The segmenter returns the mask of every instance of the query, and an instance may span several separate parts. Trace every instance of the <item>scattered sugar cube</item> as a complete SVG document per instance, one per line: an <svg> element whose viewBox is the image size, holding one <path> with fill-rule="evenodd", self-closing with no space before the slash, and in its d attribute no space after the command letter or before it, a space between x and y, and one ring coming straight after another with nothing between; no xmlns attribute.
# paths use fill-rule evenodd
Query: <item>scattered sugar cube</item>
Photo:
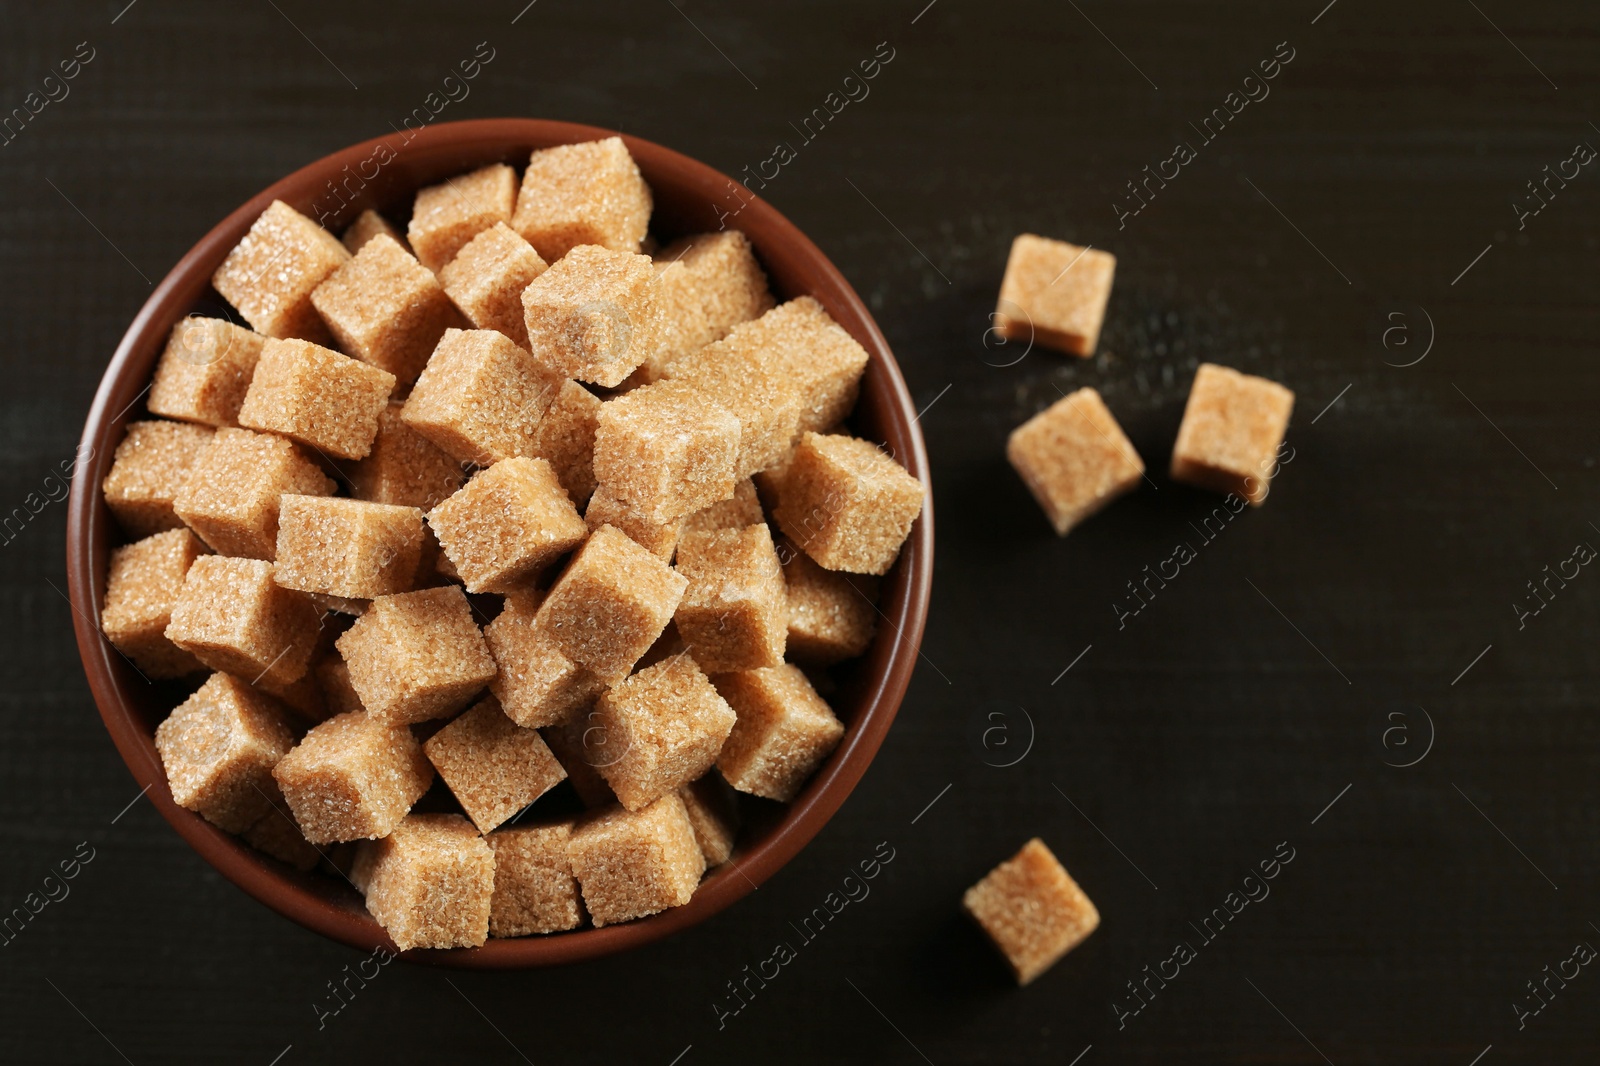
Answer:
<svg viewBox="0 0 1600 1066"><path fill-rule="evenodd" d="M238 413L251 380L265 337L221 319L190 316L175 324L156 369L146 403L151 414L213 426L236 426Z"/></svg>
<svg viewBox="0 0 1600 1066"><path fill-rule="evenodd" d="M394 830L431 783L434 770L407 725L356 712L340 714L313 728L276 766L273 775L305 838L315 844L384 837Z"/></svg>
<svg viewBox="0 0 1600 1066"><path fill-rule="evenodd" d="M364 709L359 696L350 681L348 666L336 652L325 656L314 664L311 671L324 695L328 716L360 711Z"/></svg>
<svg viewBox="0 0 1600 1066"><path fill-rule="evenodd" d="M517 457L503 460L474 476L467 485L428 513L428 522L470 592L508 592L583 542L589 531L546 460Z"/></svg>
<svg viewBox="0 0 1600 1066"><path fill-rule="evenodd" d="M657 261L677 264L693 280L701 298L705 317L714 340L725 336L733 327L761 316L775 306L766 277L745 234L735 229L684 237L656 254Z"/></svg>
<svg viewBox="0 0 1600 1066"><path fill-rule="evenodd" d="M266 342L238 417L241 427L277 433L337 458L360 459L367 455L377 431L378 420L395 385L394 374L306 341L273 339Z"/></svg>
<svg viewBox="0 0 1600 1066"><path fill-rule="evenodd" d="M541 735L566 771L568 780L586 807L594 808L616 803L614 795L596 767L603 730L598 724L593 708L563 724L541 728Z"/></svg>
<svg viewBox="0 0 1600 1066"><path fill-rule="evenodd" d="M733 495L739 453L740 422L732 413L685 381L661 381L605 402L598 416L593 465L598 482L613 496L628 503L639 516L660 524L692 513Z"/></svg>
<svg viewBox="0 0 1600 1066"><path fill-rule="evenodd" d="M593 924L597 927L641 917L689 902L705 869L705 861L681 798L673 791L636 813L616 807L587 815L573 827L567 850Z"/></svg>
<svg viewBox="0 0 1600 1066"><path fill-rule="evenodd" d="M249 682L288 686L306 674L318 641L321 615L304 594L283 588L274 581L274 564L259 560L207 555L195 559L189 568L165 634L168 640L212 668L234 674Z"/></svg>
<svg viewBox="0 0 1600 1066"><path fill-rule="evenodd" d="M331 339L324 323L311 302L311 292L329 275L352 257L343 244L320 226L282 202L274 200L212 276L213 286L245 319L257 333L273 338L297 338L324 344Z"/></svg>
<svg viewBox="0 0 1600 1066"><path fill-rule="evenodd" d="M497 829L486 838L494 852L495 877L489 924L490 936L514 937L563 931L578 927L583 921L582 899L567 851L573 820L565 819L553 823Z"/></svg>
<svg viewBox="0 0 1600 1066"><path fill-rule="evenodd" d="M291 815L278 808L278 802L274 800L273 809L259 819L241 834L242 838L254 848L304 872L315 868L322 856L318 849L304 838ZM278 793L275 781L268 794Z"/></svg>
<svg viewBox="0 0 1600 1066"><path fill-rule="evenodd" d="M625 808L636 811L703 775L714 763L735 722L735 714L690 655L679 655L633 674L604 692L595 705L595 721L604 735L598 738L599 754L594 764Z"/></svg>
<svg viewBox="0 0 1600 1066"><path fill-rule="evenodd" d="M359 500L286 494L281 497L276 556L276 581L283 587L338 597L364 599L409 591L414 587L423 539L423 514L419 508L373 503Z"/></svg>
<svg viewBox="0 0 1600 1066"><path fill-rule="evenodd" d="M859 342L849 335L812 296L802 296L766 312L758 319L730 333L728 340L765 353L765 362L799 398L799 431L823 432L843 421L855 407L862 375L869 362L869 355Z"/></svg>
<svg viewBox="0 0 1600 1066"><path fill-rule="evenodd" d="M363 246L376 236L383 235L403 245L405 239L398 229L379 213L371 209L366 209L359 214L356 219L345 231L341 238L343 244L352 256L358 254Z"/></svg>
<svg viewBox="0 0 1600 1066"><path fill-rule="evenodd" d="M726 782L742 792L784 802L791 801L843 737L846 730L797 665L785 664L770 668L717 675L714 686L737 714L737 721L716 762Z"/></svg>
<svg viewBox="0 0 1600 1066"><path fill-rule="evenodd" d="M361 846L351 878L365 893L367 908L400 950L481 946L487 938L495 875L495 856L489 845L460 814L415 814L407 816L387 837Z"/></svg>
<svg viewBox="0 0 1600 1066"><path fill-rule="evenodd" d="M688 583L666 564L613 527L606 526L591 534L550 590L538 613L540 627L564 654L608 682L623 678L667 626Z"/></svg>
<svg viewBox="0 0 1600 1066"><path fill-rule="evenodd" d="M676 569L689 583L674 616L675 625L701 668L713 673L775 666L783 662L788 622L788 604L783 574L768 527L764 523L738 528L686 534L679 543Z"/></svg>
<svg viewBox="0 0 1600 1066"><path fill-rule="evenodd" d="M666 372L666 378L689 384L733 414L740 422L740 446L734 474L740 479L776 463L789 451L799 430L801 395L786 372L781 372L755 323L735 329L727 338L707 346L695 354L675 361Z"/></svg>
<svg viewBox="0 0 1600 1066"><path fill-rule="evenodd" d="M563 383L555 401L535 427L531 454L549 462L575 505L583 507L594 492L597 482L593 469L594 443L602 401L576 381L567 380Z"/></svg>
<svg viewBox="0 0 1600 1066"><path fill-rule="evenodd" d="M129 536L140 537L183 526L185 520L176 512L175 503L190 478L191 472L213 437L212 431L204 427L160 420L129 423L101 489L109 509Z"/></svg>
<svg viewBox="0 0 1600 1066"><path fill-rule="evenodd" d="M172 678L203 670L203 665L188 652L177 647L164 636L188 572L194 560L208 552L203 543L188 529L173 529L111 551L101 627L107 638L149 678Z"/></svg>
<svg viewBox="0 0 1600 1066"><path fill-rule="evenodd" d="M313 291L311 299L343 351L389 373L403 383L414 382L446 329L464 323L433 274L395 240L381 233L369 240L351 260L335 271Z"/></svg>
<svg viewBox="0 0 1600 1066"><path fill-rule="evenodd" d="M708 868L719 866L728 860L733 852L740 821L734 793L718 774L711 772L692 783L681 788L679 792Z"/></svg>
<svg viewBox="0 0 1600 1066"><path fill-rule="evenodd" d="M440 272L439 279L448 297L475 327L500 332L526 351L530 347L522 302L522 291L549 266L531 245L502 221L474 236Z"/></svg>
<svg viewBox="0 0 1600 1066"><path fill-rule="evenodd" d="M736 529L765 522L765 515L755 486L751 478L744 478L735 483L733 497L710 505L688 516L684 521L683 532L705 532L720 529Z"/></svg>
<svg viewBox="0 0 1600 1066"><path fill-rule="evenodd" d="M404 401L391 400L379 418L377 433L367 457L349 467L350 480L355 498L378 503L430 509L456 491L464 480L464 473L459 463L409 426L402 417Z"/></svg>
<svg viewBox="0 0 1600 1066"><path fill-rule="evenodd" d="M539 628L536 619L543 593L529 591L507 594L502 612L484 630L484 637L500 672L488 687L499 700L506 715L518 725L531 728L561 724L576 718L604 690L604 683L590 671L571 661Z"/></svg>
<svg viewBox="0 0 1600 1066"><path fill-rule="evenodd" d="M592 531L606 524L614 527L666 563L671 563L684 527L684 519L675 519L662 523L648 521L634 512L631 506L619 500L602 487L597 489L589 500L584 516L587 527Z"/></svg>
<svg viewBox="0 0 1600 1066"><path fill-rule="evenodd" d="M177 516L220 554L270 560L275 556L280 496L286 493L305 495L332 495L336 485L296 445L283 438L242 429L224 428L217 430L208 448L202 453L173 505Z"/></svg>
<svg viewBox="0 0 1600 1066"><path fill-rule="evenodd" d="M471 239L493 226L510 221L515 200L517 180L513 168L503 164L493 164L417 191L407 234L410 243L421 263L434 273L444 268Z"/></svg>
<svg viewBox="0 0 1600 1066"><path fill-rule="evenodd" d="M558 146L533 152L518 194L512 225L549 263L555 263L577 245L597 245L617 251L638 252L646 234L652 207L651 193L621 139L614 137L598 141Z"/></svg>
<svg viewBox="0 0 1600 1066"><path fill-rule="evenodd" d="M402 415L408 425L458 461L486 466L514 456L532 456L537 425L560 393L564 379L534 358L501 333L490 330L448 330L407 401Z"/></svg>
<svg viewBox="0 0 1600 1066"><path fill-rule="evenodd" d="M1096 390L1087 386L1067 395L1013 431L1007 442L1007 456L1045 512L1058 535L1065 535L1070 529L1118 497L1135 489L1144 475L1144 464Z"/></svg>
<svg viewBox="0 0 1600 1066"><path fill-rule="evenodd" d="M1042 345L1085 358L1095 352L1112 286L1116 258L1108 253L1030 234L1016 236L1010 251L994 318L997 330L1007 339L1022 341L1036 340Z"/></svg>
<svg viewBox="0 0 1600 1066"><path fill-rule="evenodd" d="M1004 956L1020 986L1030 983L1095 930L1100 922L1097 909L1042 841L1034 837L1013 857L999 865L963 895L963 908Z"/></svg>
<svg viewBox="0 0 1600 1066"><path fill-rule="evenodd" d="M824 436L809 432L804 434L784 479L777 519L783 532L826 569L878 575L888 572L921 509L925 492L921 483L873 443L848 436Z"/></svg>
<svg viewBox="0 0 1600 1066"><path fill-rule="evenodd" d="M215 673L156 728L155 740L174 801L227 831L243 832L270 810L273 768L293 745L293 737L276 703L229 674Z"/></svg>
<svg viewBox="0 0 1600 1066"><path fill-rule="evenodd" d="M496 674L495 664L473 619L471 606L460 588L452 585L375 598L366 612L335 643L349 668L350 680L369 714L406 723L448 716L467 704Z"/></svg>
<svg viewBox="0 0 1600 1066"><path fill-rule="evenodd" d="M1219 492L1232 493L1258 506L1266 500L1294 402L1294 393L1280 384L1213 364L1199 365L1174 446L1171 467L1172 479Z"/></svg>
<svg viewBox="0 0 1600 1066"><path fill-rule="evenodd" d="M863 654L872 642L878 614L875 602L877 579L867 576L849 575L819 567L808 555L786 542L778 547L783 567L788 607L786 654L795 661L823 667Z"/></svg>
<svg viewBox="0 0 1600 1066"><path fill-rule="evenodd" d="M618 385L659 347L661 328L660 286L650 258L631 252L610 250L594 245L580 245L545 270L523 290L522 301L530 351L561 375L611 388Z"/></svg>
<svg viewBox="0 0 1600 1066"><path fill-rule="evenodd" d="M480 832L488 833L507 821L565 778L565 772L535 729L521 727L508 718L493 695L487 696L424 743L424 752Z"/></svg>
<svg viewBox="0 0 1600 1066"><path fill-rule="evenodd" d="M655 257L652 264L658 280L659 333L657 345L622 385L626 387L651 383L661 378L672 362L692 354L719 338L707 319L697 280L680 264Z"/></svg>

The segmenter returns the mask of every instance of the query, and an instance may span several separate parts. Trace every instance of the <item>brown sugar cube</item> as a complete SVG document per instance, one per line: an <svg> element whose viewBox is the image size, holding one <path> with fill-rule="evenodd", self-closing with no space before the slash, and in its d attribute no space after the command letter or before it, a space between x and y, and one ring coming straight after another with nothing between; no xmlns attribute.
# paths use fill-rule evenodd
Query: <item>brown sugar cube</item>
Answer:
<svg viewBox="0 0 1600 1066"><path fill-rule="evenodd" d="M467 319L478 329L497 330L525 350L530 347L522 302L522 291L549 266L531 245L502 221L474 236L439 273L439 280L446 294Z"/></svg>
<svg viewBox="0 0 1600 1066"><path fill-rule="evenodd" d="M920 481L908 474L901 465L870 442L851 437L805 433L785 477L777 519L783 532L826 569L881 575L892 566L922 506L925 491Z"/></svg>
<svg viewBox="0 0 1600 1066"><path fill-rule="evenodd" d="M679 655L633 674L601 695L595 706L595 723L602 728L595 765L625 808L636 811L703 775L714 763L735 722L735 714L690 655Z"/></svg>
<svg viewBox="0 0 1600 1066"><path fill-rule="evenodd" d="M486 833L501 825L565 778L565 772L535 729L521 727L506 716L497 700L491 694L427 740L423 750L479 831Z"/></svg>
<svg viewBox="0 0 1600 1066"><path fill-rule="evenodd" d="M684 532L705 532L720 529L736 529L765 522L765 516L755 485L749 477L735 483L733 497L720 501L698 511L684 520Z"/></svg>
<svg viewBox="0 0 1600 1066"><path fill-rule="evenodd" d="M177 647L164 635L193 560L208 552L203 543L185 528L160 533L111 551L101 627L109 641L149 678L172 678L203 670L203 665L189 653Z"/></svg>
<svg viewBox="0 0 1600 1066"><path fill-rule="evenodd" d="M350 680L366 709L375 716L407 723L448 716L463 706L493 678L497 670L472 616L471 607L461 589L452 585L375 598L366 612L335 642L349 669Z"/></svg>
<svg viewBox="0 0 1600 1066"><path fill-rule="evenodd" d="M660 379L672 362L689 355L720 338L721 334L712 328L706 315L698 280L679 263L656 256L652 263L658 279L659 332L657 345L621 385L624 389L651 383Z"/></svg>
<svg viewBox="0 0 1600 1066"><path fill-rule="evenodd" d="M213 669L236 674L247 682L286 686L304 677L317 643L321 615L304 594L279 587L273 579L274 565L266 561L207 555L196 558L190 566L164 635L168 640Z"/></svg>
<svg viewBox="0 0 1600 1066"><path fill-rule="evenodd" d="M270 810L273 768L293 745L293 738L277 704L237 678L217 672L159 725L154 736L174 801L229 832L243 832Z"/></svg>
<svg viewBox="0 0 1600 1066"><path fill-rule="evenodd" d="M270 560L275 556L280 496L286 493L305 495L332 495L336 485L296 445L281 437L232 428L221 428L196 462L173 506L177 516L217 551L228 555Z"/></svg>
<svg viewBox="0 0 1600 1066"><path fill-rule="evenodd" d="M408 425L456 460L486 466L508 458L533 455L537 426L559 394L564 380L502 334L491 330L448 330L407 401L402 416Z"/></svg>
<svg viewBox="0 0 1600 1066"><path fill-rule="evenodd" d="M651 193L621 139L614 137L598 141L559 146L533 152L518 194L512 227L533 245L546 262L554 263L577 245L598 245L615 251L638 252L646 234L652 207Z"/></svg>
<svg viewBox="0 0 1600 1066"><path fill-rule="evenodd" d="M213 426L236 425L238 412L249 386L265 337L221 319L190 316L175 325L157 366L146 403L151 414Z"/></svg>
<svg viewBox="0 0 1600 1066"><path fill-rule="evenodd" d="M716 762L724 778L738 791L782 802L790 802L843 737L845 729L797 665L785 664L776 667L717 675L714 686L737 714L737 721Z"/></svg>
<svg viewBox="0 0 1600 1066"><path fill-rule="evenodd" d="M536 624L537 609L542 601L542 593L527 591L507 595L502 612L484 630L484 637L499 671L489 686L507 716L518 725L531 728L561 724L573 719L603 691L604 683L590 671L570 661Z"/></svg>
<svg viewBox="0 0 1600 1066"><path fill-rule="evenodd" d="M573 871L581 886L584 903L596 927L638 918L689 902L705 870L705 860L681 798L673 791L638 812L615 807L587 815L574 826L567 847Z"/></svg>
<svg viewBox="0 0 1600 1066"><path fill-rule="evenodd" d="M282 202L274 200L212 276L214 287L245 319L257 333L273 338L297 338L320 343L331 340L324 322L311 302L311 292L327 277L352 257L343 244L320 226Z"/></svg>
<svg viewBox="0 0 1600 1066"><path fill-rule="evenodd" d="M740 444L735 473L740 479L773 465L789 451L799 430L801 394L784 373L780 373L767 348L762 345L761 332L752 326L735 329L727 338L710 345L695 354L675 361L666 372L667 378L689 384L733 414L740 422Z"/></svg>
<svg viewBox="0 0 1600 1066"><path fill-rule="evenodd" d="M760 318L734 330L727 340L764 353L765 364L799 397L799 431L822 432L842 422L855 407L861 378L870 360L867 351L837 323L815 299L805 295L764 313Z"/></svg>
<svg viewBox="0 0 1600 1066"><path fill-rule="evenodd" d="M408 591L414 587L423 538L423 515L421 509L349 499L284 494L281 498L276 557L276 582L286 588L344 598L366 599Z"/></svg>
<svg viewBox="0 0 1600 1066"><path fill-rule="evenodd" d="M610 388L618 385L659 347L661 327L660 285L649 257L630 252L613 251L594 245L580 245L539 275L523 290L522 301L530 351L558 374Z"/></svg>
<svg viewBox="0 0 1600 1066"><path fill-rule="evenodd" d="M322 856L318 849L304 838L290 814L278 808L278 803L274 800L274 808L239 835L254 848L304 872L315 868ZM269 794L278 792L275 781Z"/></svg>
<svg viewBox="0 0 1600 1066"><path fill-rule="evenodd" d="M241 427L277 433L329 455L347 459L361 459L369 453L379 419L396 384L394 374L303 340L273 340L266 342L238 417Z"/></svg>
<svg viewBox="0 0 1600 1066"><path fill-rule="evenodd" d="M656 254L657 261L677 264L693 281L700 294L704 313L713 340L720 339L737 325L758 318L774 307L774 302L764 273L745 234L735 229L684 237Z"/></svg>
<svg viewBox="0 0 1600 1066"><path fill-rule="evenodd" d="M788 622L788 605L783 573L768 527L762 523L740 528L686 534L679 544L676 569L689 583L674 616L675 625L701 668L713 673L775 666L783 662Z"/></svg>
<svg viewBox="0 0 1600 1066"><path fill-rule="evenodd" d="M1294 392L1275 382L1212 364L1200 364L1190 393L1173 451L1171 470L1172 479L1215 491L1232 493L1258 507L1266 500L1294 402Z"/></svg>
<svg viewBox="0 0 1600 1066"><path fill-rule="evenodd" d="M328 716L360 711L364 709L359 696L350 681L348 666L338 654L334 653L325 656L314 665L311 671L323 693Z"/></svg>
<svg viewBox="0 0 1600 1066"><path fill-rule="evenodd" d="M616 802L614 795L594 764L600 758L600 742L604 729L599 726L595 712L592 708L561 725L544 727L540 731L550 749L566 771L568 780L586 807L592 808L606 806Z"/></svg>
<svg viewBox="0 0 1600 1066"><path fill-rule="evenodd" d="M1096 390L1086 387L1067 395L1013 431L1007 442L1007 456L1047 516L1058 535L1065 535L1070 529L1118 497L1136 488L1145 472L1144 464Z"/></svg>
<svg viewBox="0 0 1600 1066"><path fill-rule="evenodd" d="M113 464L102 485L105 502L123 529L131 536L140 537L183 526L185 520L176 513L175 504L196 463L213 438L211 429L177 422L156 420L130 423L114 455Z"/></svg>
<svg viewBox="0 0 1600 1066"><path fill-rule="evenodd" d="M629 505L617 499L603 488L598 488L590 498L584 516L588 528L592 531L604 525L610 525L626 534L631 539L666 563L671 563L684 527L684 519L674 519L664 523L651 522L637 515Z"/></svg>
<svg viewBox="0 0 1600 1066"><path fill-rule="evenodd" d="M301 729L320 723L330 716L321 686L308 667L306 673L293 682L286 683L265 677L256 682L253 687L274 697L284 705L288 713L291 725Z"/></svg>
<svg viewBox="0 0 1600 1066"><path fill-rule="evenodd" d="M394 239L381 234L369 240L353 258L334 272L312 292L312 302L343 351L387 372L406 384L415 381L446 328L465 324L433 274Z"/></svg>
<svg viewBox="0 0 1600 1066"><path fill-rule="evenodd" d="M827 570L817 565L809 556L786 542L778 547L783 566L788 610L786 654L795 661L815 666L827 666L863 654L872 642L877 620L876 579Z"/></svg>
<svg viewBox="0 0 1600 1066"><path fill-rule="evenodd" d="M351 878L365 893L367 908L400 950L481 946L486 941L495 879L495 856L489 845L464 818L455 814L415 814L407 816L388 836L360 847Z"/></svg>
<svg viewBox="0 0 1600 1066"><path fill-rule="evenodd" d="M1007 960L1019 985L1027 985L1098 928L1099 915L1094 905L1040 839L1033 838L1013 857L998 866L963 894L963 908Z"/></svg>
<svg viewBox="0 0 1600 1066"><path fill-rule="evenodd" d="M549 591L538 612L538 625L564 654L608 682L623 678L668 625L688 583L666 564L613 527L604 526L592 533Z"/></svg>
<svg viewBox="0 0 1600 1066"><path fill-rule="evenodd" d="M589 531L547 461L520 457L503 460L474 476L467 485L428 513L428 522L470 592L508 592L584 541Z"/></svg>
<svg viewBox="0 0 1600 1066"><path fill-rule="evenodd" d="M379 417L377 433L367 457L352 465L348 471L355 498L378 503L430 509L457 490L465 479L459 463L409 426L402 417L405 402L391 400Z"/></svg>
<svg viewBox="0 0 1600 1066"><path fill-rule="evenodd" d="M686 381L661 381L605 402L598 415L593 465L598 482L613 496L628 503L635 512L652 522L663 523L692 513L733 495L739 451L740 422L734 415Z"/></svg>
<svg viewBox="0 0 1600 1066"><path fill-rule="evenodd" d="M727 861L732 854L740 822L735 797L731 788L714 771L678 790L708 867L716 867Z"/></svg>
<svg viewBox="0 0 1600 1066"><path fill-rule="evenodd" d="M516 193L516 174L509 165L493 164L417 191L407 235L417 257L428 270L438 272L455 257L461 248L483 231L511 220Z"/></svg>
<svg viewBox="0 0 1600 1066"><path fill-rule="evenodd" d="M534 430L531 454L549 462L575 505L583 507L594 493L597 483L593 468L594 443L602 401L576 381L567 380L563 383L555 401L540 420Z"/></svg>
<svg viewBox="0 0 1600 1066"><path fill-rule="evenodd" d="M1030 234L1016 236L1010 251L995 314L996 328L1005 339L1024 341L1036 340L1043 345L1081 358L1094 355L1112 285L1116 259L1108 253Z"/></svg>
<svg viewBox="0 0 1600 1066"><path fill-rule="evenodd" d="M563 931L578 927L584 921L580 892L567 851L573 820L566 819L547 824L502 828L486 836L495 856L495 880L489 923L490 936L514 937Z"/></svg>
<svg viewBox="0 0 1600 1066"><path fill-rule="evenodd" d="M376 211L368 209L361 212L356 219L343 233L341 241L352 256L358 254L363 246L376 236L383 235L403 245L405 239L396 227Z"/></svg>
<svg viewBox="0 0 1600 1066"><path fill-rule="evenodd" d="M434 770L407 726L359 712L340 714L311 729L277 765L272 773L305 838L315 844L383 837L391 833L430 785Z"/></svg>

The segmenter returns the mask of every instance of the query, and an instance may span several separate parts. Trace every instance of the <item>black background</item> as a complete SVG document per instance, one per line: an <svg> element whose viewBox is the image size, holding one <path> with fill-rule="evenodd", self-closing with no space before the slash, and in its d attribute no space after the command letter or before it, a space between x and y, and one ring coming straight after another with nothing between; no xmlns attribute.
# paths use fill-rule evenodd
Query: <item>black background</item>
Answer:
<svg viewBox="0 0 1600 1066"><path fill-rule="evenodd" d="M941 537L924 661L884 749L851 800L806 851L758 892L703 926L628 955L556 971L470 974L394 963L319 1031L314 1005L360 956L282 920L218 877L141 801L135 789L100 725L76 659L63 573L64 504L51 504L0 549L6 639L0 643L0 907L9 911L84 840L96 858L0 955L0 1059L19 1062L483 1061L488 1062L1079 1062L1323 1062L1592 1062L1600 1024L1600 973L1584 971L1518 1030L1528 982L1600 935L1595 638L1600 631L1600 575L1590 566L1518 629L1527 583L1599 539L1600 366L1592 336L1600 174L1592 164L1520 228L1512 202L1583 140L1600 146L1595 78L1600 11L1583 3L1176 2L735 4L714 0L401 5L119 1L6 6L0 108L14 107L85 39L96 57L0 155L0 512L22 504L71 453L101 369L150 287L218 218L289 169L398 124L483 40L496 58L439 120L516 114L596 123L662 142L734 174L788 140L799 152L765 194L818 242L870 302L924 413ZM1298 393L1288 463L1267 502L1202 546L1195 528L1218 500L1170 482L1164 468L1197 361L1214 360L1284 382ZM1149 464L1151 484L1058 541L1002 458L1005 434L1058 392L1097 386ZM1044 836L1102 910L1102 928L1043 979L1020 991L957 913L961 891L1033 834ZM984 342L1010 238L1024 230L1096 245L1120 257L1100 355L1084 362ZM712 1004L883 841L895 859L778 978L719 1030ZM1296 858L1168 987L1119 1029L1114 1003L1284 841ZM1189 130L1282 43L1296 56L1211 144ZM882 42L895 58L810 144L792 128ZM1121 230L1112 204L1182 138L1199 156ZM1199 556L1120 631L1112 604L1183 539Z"/></svg>

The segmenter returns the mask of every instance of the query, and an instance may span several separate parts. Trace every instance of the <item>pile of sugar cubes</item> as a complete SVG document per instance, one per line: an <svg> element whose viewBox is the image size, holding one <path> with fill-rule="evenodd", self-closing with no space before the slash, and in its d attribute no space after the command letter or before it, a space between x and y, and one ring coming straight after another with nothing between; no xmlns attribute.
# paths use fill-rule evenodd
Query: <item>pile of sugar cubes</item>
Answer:
<svg viewBox="0 0 1600 1066"><path fill-rule="evenodd" d="M520 180L510 165L491 165L418 192L405 234L369 210L339 239L281 201L272 203L214 274L214 287L249 325L193 316L175 326L147 396L148 419L129 424L102 491L129 540L111 556L101 626L113 645L148 678L208 677L158 727L155 738L175 801L287 864L345 874L399 948L441 948L626 921L687 903L706 871L731 857L741 794L790 802L846 732L826 699L830 666L863 654L874 636L876 579L891 568L921 509L925 490L890 454L845 430L870 356L808 295L777 306L749 241L737 230L691 236L648 254L652 194L620 138L534 151ZM552 817L528 808L566 779L574 815Z"/></svg>
<svg viewBox="0 0 1600 1066"><path fill-rule="evenodd" d="M1171 478L1237 499L1236 510L1264 503L1276 470L1295 395L1281 384L1212 364L1198 365L1171 458ZM1010 433L1006 454L1060 536L1145 480L1145 465L1096 389L1087 386L1065 395ZM1032 981L1099 927L1098 910L1045 844L1035 837L966 892L962 908L1004 957L1019 985ZM1107 252L1024 233L1013 241L994 316L995 328L1006 341L1042 345L1085 359L1096 352L1117 260Z"/></svg>

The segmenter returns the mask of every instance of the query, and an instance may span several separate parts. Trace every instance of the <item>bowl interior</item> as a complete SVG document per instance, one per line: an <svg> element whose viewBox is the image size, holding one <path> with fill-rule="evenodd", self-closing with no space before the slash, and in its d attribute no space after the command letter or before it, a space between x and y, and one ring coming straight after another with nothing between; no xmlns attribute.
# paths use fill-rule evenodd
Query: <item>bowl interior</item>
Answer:
<svg viewBox="0 0 1600 1066"><path fill-rule="evenodd" d="M85 427L70 504L67 551L76 634L90 685L103 719L133 775L165 818L217 869L264 904L329 937L363 949L394 947L351 886L326 872L301 873L263 854L172 802L153 740L154 729L198 682L147 682L98 632L109 550L122 542L99 490L127 422L146 416L141 401L172 325L189 313L229 314L209 282L213 271L272 199L280 199L337 232L365 208L375 208L404 228L414 190L490 162L522 167L533 149L612 136L612 130L545 121L504 119L442 124L353 146L290 174L240 207L201 240L162 281L125 335L103 379ZM848 729L844 740L795 801L784 806L741 796L745 824L732 860L709 874L688 905L630 923L540 937L490 940L482 948L408 952L405 957L457 965L511 967L553 964L621 950L693 925L745 895L787 862L827 821L858 781L890 726L915 666L928 604L932 564L932 505L930 497L879 597L879 631L866 656L836 671L837 691L828 697ZM773 208L721 173L651 142L627 137L626 141L655 197L651 231L663 243L683 234L733 227L750 237L779 301L806 294L814 296L871 355L853 422L854 432L881 443L928 486L926 457L912 402L887 344L854 290L819 250Z"/></svg>

